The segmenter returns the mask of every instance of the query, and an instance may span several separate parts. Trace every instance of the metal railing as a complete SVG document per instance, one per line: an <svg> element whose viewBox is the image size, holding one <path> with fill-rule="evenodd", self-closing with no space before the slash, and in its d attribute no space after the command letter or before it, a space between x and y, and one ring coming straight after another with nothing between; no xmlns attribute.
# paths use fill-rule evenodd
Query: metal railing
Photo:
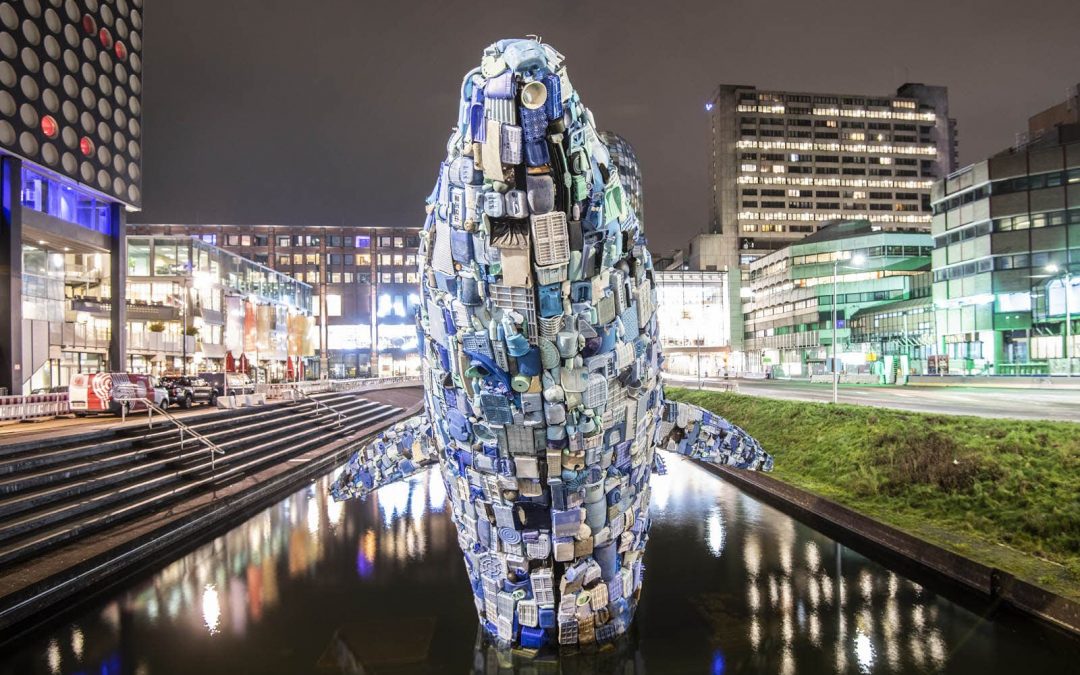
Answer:
<svg viewBox="0 0 1080 675"><path fill-rule="evenodd" d="M335 392L347 392L364 391L407 386L417 386L421 385L421 378L414 376L396 376L398 377L362 378L342 380L325 380L285 383L263 384L256 385L256 392L265 393L268 399L281 399L287 396L286 391L293 391L308 395L316 393Z"/></svg>
<svg viewBox="0 0 1080 675"><path fill-rule="evenodd" d="M146 406L148 411L148 428L153 429L153 413L157 412L172 422L180 430L180 459L183 459L186 444L185 433L190 434L193 438L202 442L207 448L210 458L212 474L216 479L216 467L215 460L217 454L225 455L226 451L214 442L149 399L141 397L125 397L112 399L121 404L121 412L122 422L126 422L126 417L130 402L139 402Z"/></svg>
<svg viewBox="0 0 1080 675"><path fill-rule="evenodd" d="M337 416L338 423L339 425L345 421L347 417L344 413L339 411L320 400L315 398L308 392L301 390L297 390L297 393L303 398L313 403L317 413L321 408Z"/></svg>

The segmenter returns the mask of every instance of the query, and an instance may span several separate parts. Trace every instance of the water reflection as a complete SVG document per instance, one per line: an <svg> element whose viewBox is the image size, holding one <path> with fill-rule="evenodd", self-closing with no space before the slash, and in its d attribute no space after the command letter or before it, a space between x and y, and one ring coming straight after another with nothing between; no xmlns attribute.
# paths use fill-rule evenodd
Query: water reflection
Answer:
<svg viewBox="0 0 1080 675"><path fill-rule="evenodd" d="M61 673L344 672L359 664L377 673L379 659L405 659L393 672L477 673L530 672L654 672L770 672L774 673L956 671L1003 672L1060 670L1080 657L1077 641L1035 627L989 622L786 517L679 457L668 457L668 475L653 478L652 537L645 560L647 577L634 631L618 648L532 664L476 639L476 619L440 476L430 471L381 490L364 501L335 502L327 497L329 475L162 568L0 660L0 673Z"/></svg>

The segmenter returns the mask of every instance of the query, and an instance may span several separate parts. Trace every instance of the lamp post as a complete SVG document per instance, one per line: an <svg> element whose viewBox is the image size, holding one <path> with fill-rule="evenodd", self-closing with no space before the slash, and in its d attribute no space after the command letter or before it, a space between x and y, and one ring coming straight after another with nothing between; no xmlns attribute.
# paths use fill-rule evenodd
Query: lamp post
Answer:
<svg viewBox="0 0 1080 675"><path fill-rule="evenodd" d="M1064 352L1068 368L1068 376L1071 377L1072 373L1072 364L1071 312L1070 301L1072 276L1070 270L1066 267L1063 272L1063 279L1065 295L1065 348ZM1055 264L1051 263L1045 268L1048 273L1055 274L1059 272L1059 267Z"/></svg>
<svg viewBox="0 0 1080 675"><path fill-rule="evenodd" d="M838 385L839 373L837 367L837 294L838 270L842 267L849 269L855 269L862 265L865 259L860 253L851 257L852 266L841 266L839 256L833 261L832 296L832 357L831 361L832 379L832 401L835 405L838 401Z"/></svg>

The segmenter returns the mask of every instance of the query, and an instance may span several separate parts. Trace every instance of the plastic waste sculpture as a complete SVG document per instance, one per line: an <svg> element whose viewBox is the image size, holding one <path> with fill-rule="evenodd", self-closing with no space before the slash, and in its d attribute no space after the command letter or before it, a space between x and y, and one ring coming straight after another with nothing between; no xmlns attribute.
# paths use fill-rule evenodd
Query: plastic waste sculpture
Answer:
<svg viewBox="0 0 1080 675"><path fill-rule="evenodd" d="M651 258L592 117L569 82L561 53L535 39L502 40L486 48L481 66L464 76L458 120L428 204L421 242L421 298L418 327L427 416L397 426L358 451L333 486L335 498L362 495L436 461L445 482L481 625L502 645L525 648L608 642L628 630L642 587L643 557L649 530L650 475L658 446L706 460L745 468L771 469L771 458L742 430L698 407L664 401Z"/></svg>

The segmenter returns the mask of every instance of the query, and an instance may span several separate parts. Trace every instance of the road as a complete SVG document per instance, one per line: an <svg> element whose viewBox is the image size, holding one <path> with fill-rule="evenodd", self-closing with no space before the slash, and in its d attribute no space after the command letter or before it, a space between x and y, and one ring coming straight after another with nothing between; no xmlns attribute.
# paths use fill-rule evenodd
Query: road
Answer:
<svg viewBox="0 0 1080 675"><path fill-rule="evenodd" d="M1080 390L1030 389L975 387L858 386L854 385L841 385L839 389L839 401L843 403L900 409L920 412L979 416L983 417L1054 420L1080 422ZM753 380L738 380L738 393L780 399L828 402L832 400L831 386L824 384L812 384L802 381ZM682 381L668 377L672 385L688 384L692 386L693 380ZM719 387L721 380L706 380L706 388Z"/></svg>

